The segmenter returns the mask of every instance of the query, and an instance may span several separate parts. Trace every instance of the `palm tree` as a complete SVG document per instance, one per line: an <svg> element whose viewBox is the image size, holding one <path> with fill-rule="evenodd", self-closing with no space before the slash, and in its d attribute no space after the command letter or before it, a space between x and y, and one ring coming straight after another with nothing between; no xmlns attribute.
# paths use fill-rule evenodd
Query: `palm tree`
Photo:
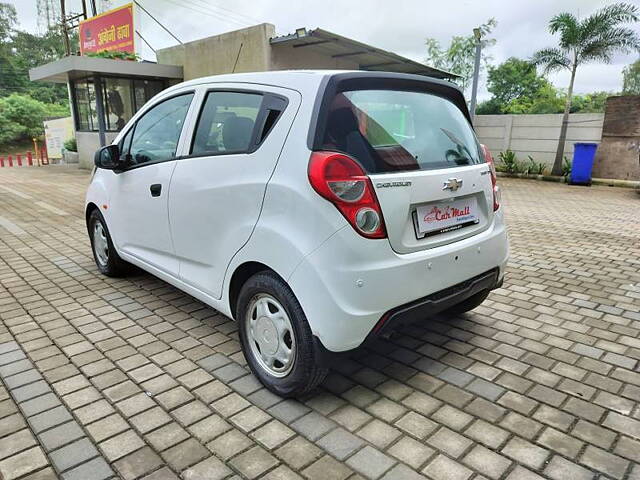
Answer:
<svg viewBox="0 0 640 480"><path fill-rule="evenodd" d="M561 175L568 121L577 67L583 63L594 62L610 63L613 53L618 52L628 53L634 50L640 51L640 37L631 29L620 25L635 22L639 19L637 6L625 3L616 3L605 7L597 11L590 16L581 20L570 13L561 13L553 17L549 23L549 31L553 34L560 33L559 47L543 49L535 53L532 59L533 63L544 68L545 73L558 70L568 69L571 73L558 147L552 171L553 175Z"/></svg>

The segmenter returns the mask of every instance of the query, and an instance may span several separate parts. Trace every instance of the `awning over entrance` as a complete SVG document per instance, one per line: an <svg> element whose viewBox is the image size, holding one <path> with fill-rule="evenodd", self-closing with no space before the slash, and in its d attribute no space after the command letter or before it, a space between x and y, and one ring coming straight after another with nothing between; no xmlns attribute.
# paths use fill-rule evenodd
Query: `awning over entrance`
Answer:
<svg viewBox="0 0 640 480"><path fill-rule="evenodd" d="M140 77L182 81L183 75L183 68L179 66L158 64L149 62L128 61L82 56L68 56L56 61L31 69L29 73L31 81L46 81L60 83L65 83L70 80L98 75L108 75L122 77Z"/></svg>
<svg viewBox="0 0 640 480"><path fill-rule="evenodd" d="M292 34L271 38L270 42L273 46L286 44L298 48L316 50L335 59L349 59L359 64L359 69L373 71L385 71L403 73L418 74L443 79L456 79L458 75L442 70L437 69L409 59L388 51L383 50L319 28L312 30L301 28Z"/></svg>

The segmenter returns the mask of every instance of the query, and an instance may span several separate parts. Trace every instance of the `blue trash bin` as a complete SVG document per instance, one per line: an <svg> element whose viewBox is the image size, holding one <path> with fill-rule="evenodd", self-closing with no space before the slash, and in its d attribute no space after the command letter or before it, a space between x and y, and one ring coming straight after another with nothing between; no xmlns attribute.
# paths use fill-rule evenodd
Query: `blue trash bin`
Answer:
<svg viewBox="0 0 640 480"><path fill-rule="evenodd" d="M596 151L598 144L596 143L574 143L574 153L570 176L570 183L574 184L591 185L591 175Z"/></svg>

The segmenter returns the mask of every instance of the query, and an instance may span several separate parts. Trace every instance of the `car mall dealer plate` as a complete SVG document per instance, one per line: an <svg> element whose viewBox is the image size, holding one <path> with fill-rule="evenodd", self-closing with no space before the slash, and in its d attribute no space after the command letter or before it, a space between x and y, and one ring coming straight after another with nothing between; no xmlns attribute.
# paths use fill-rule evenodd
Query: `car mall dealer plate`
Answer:
<svg viewBox="0 0 640 480"><path fill-rule="evenodd" d="M470 197L446 202L425 205L417 207L414 216L414 223L416 230L416 235L420 238L447 232L475 224L479 223L479 215L477 201L476 197Z"/></svg>

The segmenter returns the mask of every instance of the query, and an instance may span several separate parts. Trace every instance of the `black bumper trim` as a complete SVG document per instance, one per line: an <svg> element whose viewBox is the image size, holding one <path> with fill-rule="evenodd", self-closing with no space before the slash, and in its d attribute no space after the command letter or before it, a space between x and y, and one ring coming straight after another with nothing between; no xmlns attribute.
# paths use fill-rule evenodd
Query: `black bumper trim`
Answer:
<svg viewBox="0 0 640 480"><path fill-rule="evenodd" d="M389 332L401 326L422 320L441 312L484 290L492 290L500 287L502 282L498 282L499 269L496 268L455 285L434 293L430 295L395 308L385 314L369 335L369 337L375 337Z"/></svg>

